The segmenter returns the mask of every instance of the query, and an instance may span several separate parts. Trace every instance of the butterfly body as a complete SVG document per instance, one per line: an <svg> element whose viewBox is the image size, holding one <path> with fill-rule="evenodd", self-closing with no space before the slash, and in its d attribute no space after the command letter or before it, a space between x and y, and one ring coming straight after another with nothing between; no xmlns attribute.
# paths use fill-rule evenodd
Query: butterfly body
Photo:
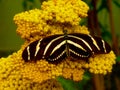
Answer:
<svg viewBox="0 0 120 90"><path fill-rule="evenodd" d="M42 59L45 59L50 62L59 61L63 60L68 57L70 57L76 59L88 59L91 55L98 54L109 53L111 50L110 46L105 41L98 37L84 34L76 33L72 33L74 34L69 34L63 35L61 34L49 36L33 42L25 48L22 54L23 59L26 61L31 61L35 60L34 61Z"/></svg>

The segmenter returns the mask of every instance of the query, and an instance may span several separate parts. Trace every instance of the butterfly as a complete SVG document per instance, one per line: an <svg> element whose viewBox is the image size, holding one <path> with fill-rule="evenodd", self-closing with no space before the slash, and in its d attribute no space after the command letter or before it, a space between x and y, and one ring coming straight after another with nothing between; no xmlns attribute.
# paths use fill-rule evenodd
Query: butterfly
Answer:
<svg viewBox="0 0 120 90"><path fill-rule="evenodd" d="M111 48L108 43L99 37L95 36L88 35L84 34L77 33L74 33L70 34L61 34L53 35L43 38L39 40L37 40L29 44L24 50L22 54L22 58L27 62L30 61L34 61L42 59L46 59L49 62L61 61L67 58L68 57L75 59L81 59L86 60L90 57L97 54L106 54L110 52L111 50Z"/></svg>

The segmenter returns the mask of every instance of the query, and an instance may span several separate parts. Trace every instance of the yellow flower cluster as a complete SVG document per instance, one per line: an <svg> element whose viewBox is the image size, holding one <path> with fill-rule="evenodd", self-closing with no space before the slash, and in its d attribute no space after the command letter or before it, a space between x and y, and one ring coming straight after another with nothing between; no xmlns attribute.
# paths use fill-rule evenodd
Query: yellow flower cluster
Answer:
<svg viewBox="0 0 120 90"><path fill-rule="evenodd" d="M30 40L34 38L34 40L35 40L42 37L50 35L59 34L63 34L63 30L67 29L68 31L68 33L78 32L82 32L83 29L83 32L88 34L89 32L85 29L84 31L85 26L79 26L80 19L87 16L87 12L89 8L83 1L79 0L74 0L76 1L70 0L50 0L48 1L43 3L41 7L42 8L41 10L37 9L29 10L31 11L26 11L22 13L16 14L14 17L15 24L18 26L17 31L17 32L23 39ZM75 29L73 30L71 30L71 27Z"/></svg>
<svg viewBox="0 0 120 90"><path fill-rule="evenodd" d="M42 82L52 78L53 79L58 76L64 76L64 78L69 79L73 79L74 81L78 81L82 80L82 77L84 73L84 69L83 71L82 66L81 62L82 63L80 60L79 62L80 63L76 62L69 61L69 58L68 60L64 60L63 62L56 64L49 63L45 60L41 60L33 63L29 62L24 64L24 69L21 70L22 73L25 78L27 78L31 79L35 82Z"/></svg>
<svg viewBox="0 0 120 90"><path fill-rule="evenodd" d="M56 64L51 64L44 60L37 61L36 63L34 62L27 62L27 63L23 61L21 56L22 52L22 50L21 50L11 55L6 58L1 58L0 61L0 90L9 90L13 89L26 90L42 90L39 88L45 88L51 85L49 85L48 84L50 83L43 83L46 82L49 80L53 79L58 76L62 76L67 79L71 79L75 81L79 81L82 80L82 77L84 73L86 67L87 70L88 68L91 73L100 74L106 74L107 72L111 72L112 66L114 63L115 65L115 56L113 52L112 51L108 54L102 54L94 56L89 59L89 62L81 61L83 60L73 61L70 59L69 58L60 63ZM55 90L62 90L62 87L58 84ZM50 90L52 89L48 89L46 90ZM57 84L53 85L55 86ZM54 88L56 87L52 87ZM53 81L54 83L54 80Z"/></svg>
<svg viewBox="0 0 120 90"><path fill-rule="evenodd" d="M83 26L79 26L80 19L87 16L87 12L89 8L83 1L79 0L74 1L72 0L64 0L66 1L58 0L51 0L42 3L41 10L37 9L32 10L17 14L16 16L15 14L14 20L18 27L17 29L17 33L23 38L27 40L25 44L23 45L22 49L24 49L29 43L34 41L40 38L42 38L46 36L57 34L63 34L63 30L67 30L69 34L70 33L80 33L89 34L87 27ZM81 64L76 62L74 62L74 66L72 61L66 60L59 64L55 65L56 64L51 64L44 60L40 60L35 63L28 62L23 65L24 69L21 69L21 70L23 77L31 79L35 82L42 82L52 78L54 78L57 76L63 76L66 78L72 79L76 81L78 81L82 79L82 74L83 76L84 71L81 67ZM68 73L66 73L66 70L72 70ZM79 68L74 68L77 67ZM78 73L80 74L75 74ZM69 77L68 75L69 73ZM44 78L41 78L42 77Z"/></svg>
<svg viewBox="0 0 120 90"><path fill-rule="evenodd" d="M79 81L83 79L84 70L83 69L73 68L75 69L68 68L64 68L63 71L63 77L65 77L67 79L71 79L75 81Z"/></svg>
<svg viewBox="0 0 120 90"><path fill-rule="evenodd" d="M21 70L25 69L24 68L24 63L21 57L20 58L21 51L17 51L19 52L12 54L14 55L11 55L6 58L1 58L0 61L0 90L52 90L50 89L55 90L63 90L62 86L55 80L54 80L50 78L52 80L48 80L48 78L45 82L39 83L40 82L35 82L31 79L29 78L25 78L22 74ZM43 76L46 76L44 75L40 77L43 78Z"/></svg>
<svg viewBox="0 0 120 90"><path fill-rule="evenodd" d="M83 76L84 73L87 68L91 73L100 74L106 74L111 72L112 70L112 65L115 64L115 58L116 58L112 50L110 53L106 54L95 55L95 56L89 58L89 60L87 62L83 60L75 60L75 61L70 59L70 58L67 59L62 61L61 63L55 64L48 63L46 60L42 60L35 62L37 63L33 62L34 63L29 62L25 64L24 65L24 69L20 72L22 72L24 77L31 79L35 82L42 82L52 78L53 79L58 76L62 76L67 79L71 79L75 81L79 81L82 80Z"/></svg>
<svg viewBox="0 0 120 90"><path fill-rule="evenodd" d="M109 54L104 54L96 55L95 57L91 57L89 60L89 62L88 66L89 70L91 73L100 74L107 74L109 71L109 74L112 70L112 65L116 63L115 61L116 57L114 53L113 52L112 50Z"/></svg>
<svg viewBox="0 0 120 90"><path fill-rule="evenodd" d="M45 20L48 21L50 20L51 22L64 23L68 24L69 23L71 25L79 25L79 23L81 19L81 17L86 17L87 15L87 14L89 7L88 8L87 4L80 0L63 0L65 1L61 0L50 0L46 2L43 2L43 3L41 7L41 8L43 11L47 11L46 12Z"/></svg>
<svg viewBox="0 0 120 90"><path fill-rule="evenodd" d="M15 15L14 20L18 27L17 29L17 33L21 36L21 38L27 39L32 38L35 34L35 36L42 36L47 33L47 29L44 28L47 28L47 26L45 22L43 22L45 21L39 18L42 14L41 10L37 9L35 9L33 10L28 11ZM35 38L38 39L37 37ZM44 30L44 33L43 31Z"/></svg>

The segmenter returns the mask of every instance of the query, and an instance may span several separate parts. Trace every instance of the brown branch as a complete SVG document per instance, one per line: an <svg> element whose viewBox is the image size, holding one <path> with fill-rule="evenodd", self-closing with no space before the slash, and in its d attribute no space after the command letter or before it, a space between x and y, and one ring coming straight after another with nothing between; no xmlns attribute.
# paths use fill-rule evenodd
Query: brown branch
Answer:
<svg viewBox="0 0 120 90"><path fill-rule="evenodd" d="M117 90L120 90L120 81L118 77L115 77L116 86Z"/></svg>
<svg viewBox="0 0 120 90"><path fill-rule="evenodd" d="M101 31L100 30L98 18L97 13L97 7L96 9L97 1L99 0L92 0L93 8L93 9L89 11L88 16L88 27L90 30L92 35L93 34L98 34L96 35L101 36ZM92 82L93 80L94 90L105 90L104 81L104 77L100 75L95 75L94 73L93 77Z"/></svg>
<svg viewBox="0 0 120 90"><path fill-rule="evenodd" d="M115 53L116 54L118 55L119 53L118 41L116 37L114 25L113 15L112 8L112 0L108 0L108 5L109 15L110 25L112 37L112 46Z"/></svg>
<svg viewBox="0 0 120 90"><path fill-rule="evenodd" d="M114 51L116 55L119 55L120 54L119 49L118 40L115 33L114 22L113 18L112 5L112 0L108 0L108 5L109 15L110 25L112 37L112 46ZM120 90L120 86L118 85L120 85L120 81L117 76L113 77L115 78L116 86L117 90Z"/></svg>
<svg viewBox="0 0 120 90"><path fill-rule="evenodd" d="M92 3L94 8L88 12L88 27L90 30L92 34L98 34L96 35L101 36L101 33L98 20L97 14L97 10L96 6L97 4L97 0L92 0Z"/></svg>
<svg viewBox="0 0 120 90"><path fill-rule="evenodd" d="M104 76L103 75L93 74L93 78L94 90L105 90L104 83Z"/></svg>

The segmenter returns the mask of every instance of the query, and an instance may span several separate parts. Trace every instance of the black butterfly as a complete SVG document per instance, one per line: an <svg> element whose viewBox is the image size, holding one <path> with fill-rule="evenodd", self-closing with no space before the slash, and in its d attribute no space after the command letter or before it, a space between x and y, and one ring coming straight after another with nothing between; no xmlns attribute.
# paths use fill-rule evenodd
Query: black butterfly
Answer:
<svg viewBox="0 0 120 90"><path fill-rule="evenodd" d="M78 33L75 33L71 34L65 34L61 35L61 34L49 36L33 42L25 48L22 54L23 59L26 61L31 61L35 60L34 61L42 59L45 59L50 62L59 61L63 60L68 57L70 57L76 59L87 59L91 56L97 54L105 54L110 52L111 50L111 49L107 42L106 42L102 39L99 37L83 34Z"/></svg>

